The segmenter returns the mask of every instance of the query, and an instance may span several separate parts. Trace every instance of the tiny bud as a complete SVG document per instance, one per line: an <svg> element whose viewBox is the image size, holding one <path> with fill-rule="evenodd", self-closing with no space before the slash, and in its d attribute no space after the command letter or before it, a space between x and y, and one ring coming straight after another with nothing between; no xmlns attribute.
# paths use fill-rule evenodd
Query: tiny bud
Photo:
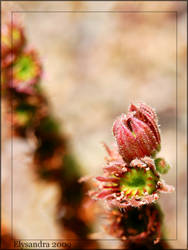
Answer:
<svg viewBox="0 0 188 250"><path fill-rule="evenodd" d="M159 173L163 174L167 173L170 168L170 165L162 158L158 158L154 160L156 169Z"/></svg>

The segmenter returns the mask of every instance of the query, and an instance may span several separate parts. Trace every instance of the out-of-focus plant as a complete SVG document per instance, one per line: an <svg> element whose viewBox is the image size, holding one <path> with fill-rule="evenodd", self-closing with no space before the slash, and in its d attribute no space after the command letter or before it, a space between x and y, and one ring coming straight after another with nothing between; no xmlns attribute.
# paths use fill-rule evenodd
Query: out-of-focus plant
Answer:
<svg viewBox="0 0 188 250"><path fill-rule="evenodd" d="M166 184L161 178L161 174L165 173L169 170L169 166L163 158L157 158L155 154L159 153L161 140L157 116L153 109L145 104L141 103L137 105L130 105L129 110L127 115L123 114L113 123L113 133L116 140L116 144L112 150L105 146L109 156L106 159L106 166L103 168L104 172L103 176L96 177L96 183L97 189L91 192L92 198L98 200L104 200L108 206L109 210L107 212L110 223L107 228L108 233L121 239L124 241L124 246L128 249L163 249L167 244L159 239L161 239L162 214L158 204L155 203L159 198L160 192L167 193L175 189L171 186Z"/></svg>
<svg viewBox="0 0 188 250"><path fill-rule="evenodd" d="M15 136L32 139L35 143L35 149L33 153L33 165L39 176L49 181L53 181L57 182L61 190L61 198L57 210L57 217L60 224L62 224L64 229L62 238L68 239L69 238L77 240L71 243L73 248L83 248L96 247L97 243L94 241L84 241L92 231L91 222L93 210L85 194L88 189L88 185L84 183L79 183L78 180L81 176L80 167L68 146L67 139L61 132L59 122L55 119L51 113L49 105L40 85L40 81L42 72L42 66L37 52L33 49L28 50L26 46L26 40L23 28L17 23L7 24L2 26L2 44L1 48L2 58L1 64L2 76L1 81L4 99L7 104L7 118L10 122Z"/></svg>

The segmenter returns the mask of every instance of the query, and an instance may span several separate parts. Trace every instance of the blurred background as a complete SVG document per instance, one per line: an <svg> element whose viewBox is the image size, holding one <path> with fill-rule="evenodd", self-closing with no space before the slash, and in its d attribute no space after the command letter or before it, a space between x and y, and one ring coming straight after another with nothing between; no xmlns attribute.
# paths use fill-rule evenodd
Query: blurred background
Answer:
<svg viewBox="0 0 188 250"><path fill-rule="evenodd" d="M166 235L172 247L186 248L186 220L186 206L187 202L186 181L186 156L187 152L186 137L186 22L186 2L96 2L10 2L2 2L2 22L10 21L10 11L20 11L20 13L14 13L13 18L20 20L24 26L28 44L36 49L40 55L44 70L41 85L50 103L53 113L59 120L62 126L62 130L68 136L71 149L81 165L83 175L97 175L101 173L104 162L105 152L100 142L106 142L109 146L114 142L111 129L114 119L122 113L126 113L130 103L144 102L156 109L161 127L162 149L159 155L165 158L171 164L171 170L164 177L167 183L173 185L176 189L175 193L161 195L160 203L165 216L164 222ZM13 162L14 166L13 187L13 231L22 239L60 239L60 231L55 219L56 204L59 196L58 186L41 181L36 178L31 167L31 160L32 144L22 139L15 138L13 144ZM6 120L2 119L2 220L11 229L11 186L10 182L11 160L11 141L7 134ZM113 237L104 234L102 222L96 222L96 238L108 239ZM104 247L112 247L114 243L106 241L100 244Z"/></svg>

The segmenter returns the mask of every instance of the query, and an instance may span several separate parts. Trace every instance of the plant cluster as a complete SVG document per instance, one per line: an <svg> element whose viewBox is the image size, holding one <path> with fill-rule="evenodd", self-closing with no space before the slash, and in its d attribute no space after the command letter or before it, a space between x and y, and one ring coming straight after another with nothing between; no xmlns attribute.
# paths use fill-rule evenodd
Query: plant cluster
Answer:
<svg viewBox="0 0 188 250"><path fill-rule="evenodd" d="M40 85L42 74L42 66L37 52L33 49L28 49L26 39L23 28L17 23L2 25L2 44L1 48L2 58L1 65L2 75L1 79L3 95L7 104L7 118L10 122L14 136L35 140L35 148L33 154L33 165L39 175L49 181L56 181L61 188L61 196L57 213L57 218L64 228L64 238L70 237L78 240L72 248L85 248L98 246L95 241L85 242L91 232L91 224L93 216L93 207L89 207L88 202L90 198L84 195L88 190L88 184L82 181L78 182L81 175L78 164L68 146L67 139L62 133L58 122L51 114L48 102ZM108 155L102 176L96 177L97 190L91 191L91 197L96 200L103 200L107 205L107 214L110 222L106 229L108 233L123 240L125 248L134 249L162 249L168 246L160 240L162 233L162 213L159 206L156 202L159 198L161 192L167 193L173 191L173 187L165 183L161 175L167 173L170 167L164 158L156 157L160 149L161 139L157 116L154 110L143 102L137 105L130 105L127 115L123 114L114 121L113 132L116 142L113 149L105 145Z"/></svg>
<svg viewBox="0 0 188 250"><path fill-rule="evenodd" d="M88 239L89 235L92 231L91 219L93 211L88 202L89 198L86 197L85 193L88 189L87 183L79 183L78 180L81 176L80 166L73 155L72 155L68 146L67 139L61 132L59 123L51 114L50 107L41 87L40 82L42 75L42 65L40 61L39 56L35 49L28 49L24 31L20 24L15 23L2 25L2 44L1 48L2 58L1 64L2 74L2 88L4 100L6 102L7 112L6 116L11 126L12 135L31 140L36 144L33 153L33 166L38 175L47 181L54 181L60 186L61 194L57 209L57 220L63 229L63 234L62 239L73 239L78 240L71 243L73 248L87 248L91 246L96 246L97 242L93 241L84 242L83 240Z"/></svg>

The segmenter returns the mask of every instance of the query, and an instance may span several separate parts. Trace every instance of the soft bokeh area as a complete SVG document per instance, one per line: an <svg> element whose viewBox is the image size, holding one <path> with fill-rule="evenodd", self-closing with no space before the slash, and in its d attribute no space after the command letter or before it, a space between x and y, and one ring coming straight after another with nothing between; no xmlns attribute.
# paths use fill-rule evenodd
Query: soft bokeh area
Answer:
<svg viewBox="0 0 188 250"><path fill-rule="evenodd" d="M50 102L53 113L58 118L62 125L62 131L68 136L71 149L80 163L84 175L97 175L103 171L101 167L104 163L105 151L101 142L105 142L110 146L114 141L111 130L114 119L122 113L126 113L130 103L144 102L154 107L158 115L161 130L162 144L162 149L160 153L171 165L171 169L164 177L165 181L174 186L176 190L174 193L161 195L160 203L165 216L164 220L166 237L173 248L186 248L186 206L187 202L186 183L186 156L187 152L186 137L186 42L186 2L180 2L105 2L52 2L2 2L2 23L10 19L10 11L21 11L13 14L13 18L19 20L24 26L29 46L37 49L42 61L44 72L41 83L43 89ZM31 161L32 143L16 138L13 144L14 183L13 196L13 231L22 239L55 239L60 237L60 231L56 223L55 217L56 203L59 192L57 185L44 182L37 179L31 167ZM7 135L6 121L2 119L3 132L2 137L2 210L3 220L11 228L10 168L11 160L10 150L11 142ZM104 233L102 222L96 218L96 238L108 239L112 237ZM113 247L113 241L107 241L100 244L104 247Z"/></svg>

